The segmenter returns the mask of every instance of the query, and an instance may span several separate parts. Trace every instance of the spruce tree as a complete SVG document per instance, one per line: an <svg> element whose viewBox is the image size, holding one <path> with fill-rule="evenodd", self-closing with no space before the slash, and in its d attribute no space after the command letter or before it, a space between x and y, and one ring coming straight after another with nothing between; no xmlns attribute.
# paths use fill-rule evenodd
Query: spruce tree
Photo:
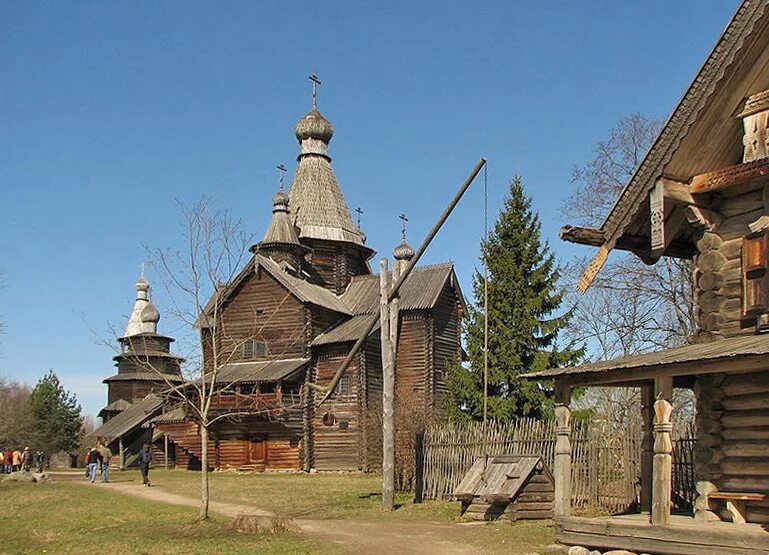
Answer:
<svg viewBox="0 0 769 555"><path fill-rule="evenodd" d="M526 196L520 175L512 181L503 209L488 236L481 244L481 252L488 262L489 351L488 356L488 415L490 419L505 420L523 416L540 417L547 415L552 407L552 390L536 382L518 378L522 374L576 363L582 358L583 350L572 345L558 346L558 333L569 323L570 311L557 315L563 300L563 291L558 288L559 273L547 243L542 244L539 217L532 211L530 199ZM475 303L469 307L463 330L470 364L452 368L448 377L449 399L448 413L452 418L481 420L483 414L484 280L482 271L476 271L473 280Z"/></svg>
<svg viewBox="0 0 769 555"><path fill-rule="evenodd" d="M50 454L61 450L72 451L79 447L79 436L83 421L81 414L81 408L75 396L64 389L55 373L51 369L44 377L40 379L31 393L29 400L35 420L36 431L38 438L37 445Z"/></svg>

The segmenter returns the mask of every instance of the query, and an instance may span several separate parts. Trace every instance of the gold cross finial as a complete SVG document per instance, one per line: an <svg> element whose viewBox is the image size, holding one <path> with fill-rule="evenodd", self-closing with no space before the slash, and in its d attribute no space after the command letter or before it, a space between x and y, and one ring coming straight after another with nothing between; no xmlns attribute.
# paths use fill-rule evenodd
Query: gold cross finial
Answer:
<svg viewBox="0 0 769 555"><path fill-rule="evenodd" d="M315 72L308 77L313 83L312 87L312 108L315 109L317 108L317 86L322 84L319 78Z"/></svg>
<svg viewBox="0 0 769 555"><path fill-rule="evenodd" d="M277 167L279 171L279 187L280 191L284 191L284 177L287 170L285 166L282 164L277 165Z"/></svg>
<svg viewBox="0 0 769 555"><path fill-rule="evenodd" d="M402 223L402 239L405 243L406 239L406 225L408 221L408 216L404 213L403 213L399 215L399 219L401 219Z"/></svg>

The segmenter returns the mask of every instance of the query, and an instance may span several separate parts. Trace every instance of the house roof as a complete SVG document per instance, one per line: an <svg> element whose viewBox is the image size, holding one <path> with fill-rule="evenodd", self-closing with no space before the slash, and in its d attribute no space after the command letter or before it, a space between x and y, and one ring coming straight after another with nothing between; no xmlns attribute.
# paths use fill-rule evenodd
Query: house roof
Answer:
<svg viewBox="0 0 769 555"><path fill-rule="evenodd" d="M668 176L686 182L696 175L739 162L742 148L740 123L734 116L745 97L769 88L769 74L759 60L769 39L769 3L765 0L744 0L721 36L700 70L663 127L659 135L623 190L596 234L601 237L601 249L583 277L584 285L588 286L603 264L609 251L615 248L627 248L641 255L650 252L650 242L643 239L649 235L648 230L629 230L645 220L644 213L648 212L649 196L659 177ZM630 240L629 231L640 234L641 242ZM634 247L622 247L623 242Z"/></svg>
<svg viewBox="0 0 769 555"><path fill-rule="evenodd" d="M161 398L153 394L149 394L143 399L134 403L130 406L112 418L90 435L93 437L115 439L124 435L128 432L142 424L157 413L161 409L163 402Z"/></svg>
<svg viewBox="0 0 769 555"><path fill-rule="evenodd" d="M695 344L649 353L621 357L610 360L596 362L575 367L556 368L522 375L522 377L532 379L547 379L557 377L575 378L589 376L592 383L617 383L639 379L641 371L659 372L668 369L674 376L677 369L681 371L681 375L686 374L706 373L712 364L714 369L726 362L736 362L758 357L756 363L765 362L765 366L769 369L769 360L764 360L769 351L769 335L748 335L732 337L710 343Z"/></svg>
<svg viewBox="0 0 769 555"><path fill-rule="evenodd" d="M289 379L295 377L311 360L303 358L301 359L289 359L245 362L229 363L222 366L217 376L217 383L236 383L247 384L261 382L270 382Z"/></svg>
<svg viewBox="0 0 769 555"><path fill-rule="evenodd" d="M457 291L460 303L465 307L465 301L459 286L452 263L445 263L436 265L424 266L415 268L403 284L400 290L400 301L399 308L403 310L420 310L434 307L447 281L451 280ZM375 314L379 313L380 293L379 275L354 276L341 298L353 314Z"/></svg>
<svg viewBox="0 0 769 555"><path fill-rule="evenodd" d="M157 372L127 372L125 373L119 373L104 379L102 383L108 383L116 381L121 381L128 380L165 382L180 383L185 381L183 377L179 375L169 374Z"/></svg>
<svg viewBox="0 0 769 555"><path fill-rule="evenodd" d="M171 423L184 421L187 415L184 404L179 404L172 408L163 412L152 420L153 423Z"/></svg>
<svg viewBox="0 0 769 555"><path fill-rule="evenodd" d="M379 329L379 314L364 314L354 316L353 318L344 322L316 337L312 342L312 346L318 346L331 344L357 341L374 319L375 323L372 332Z"/></svg>
<svg viewBox="0 0 769 555"><path fill-rule="evenodd" d="M123 399L119 399L104 407L100 410L97 416L102 416L103 413L110 412L119 412L124 410L132 404L128 401Z"/></svg>

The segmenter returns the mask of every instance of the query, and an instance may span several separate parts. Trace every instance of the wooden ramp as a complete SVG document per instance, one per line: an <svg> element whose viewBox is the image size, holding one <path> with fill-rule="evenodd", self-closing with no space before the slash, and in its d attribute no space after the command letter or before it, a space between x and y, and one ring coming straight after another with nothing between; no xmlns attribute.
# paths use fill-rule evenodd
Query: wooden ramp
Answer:
<svg viewBox="0 0 769 555"><path fill-rule="evenodd" d="M511 520L553 518L554 484L553 476L540 456L524 455L494 455L477 459L452 494L462 502L462 513L465 518L473 520L492 520L503 518Z"/></svg>

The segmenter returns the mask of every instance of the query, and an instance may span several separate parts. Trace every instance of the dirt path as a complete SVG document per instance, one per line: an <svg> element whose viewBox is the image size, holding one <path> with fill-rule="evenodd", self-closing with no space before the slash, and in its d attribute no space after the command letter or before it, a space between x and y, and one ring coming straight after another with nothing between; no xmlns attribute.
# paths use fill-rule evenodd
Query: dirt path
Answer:
<svg viewBox="0 0 769 555"><path fill-rule="evenodd" d="M421 555L478 555L487 553L482 549L468 545L464 539L466 525L445 523L337 520L312 520L300 519L293 521L305 534L330 541L343 550L352 554L390 555L394 553ZM123 482L93 485L83 480L80 474L64 473L54 473L58 479L91 487L107 488L124 494L136 496L156 502L197 508L200 504L198 499L168 492L159 487L146 488L137 483ZM210 501L210 511L232 518L242 514L262 516L273 516L270 512L246 505Z"/></svg>

